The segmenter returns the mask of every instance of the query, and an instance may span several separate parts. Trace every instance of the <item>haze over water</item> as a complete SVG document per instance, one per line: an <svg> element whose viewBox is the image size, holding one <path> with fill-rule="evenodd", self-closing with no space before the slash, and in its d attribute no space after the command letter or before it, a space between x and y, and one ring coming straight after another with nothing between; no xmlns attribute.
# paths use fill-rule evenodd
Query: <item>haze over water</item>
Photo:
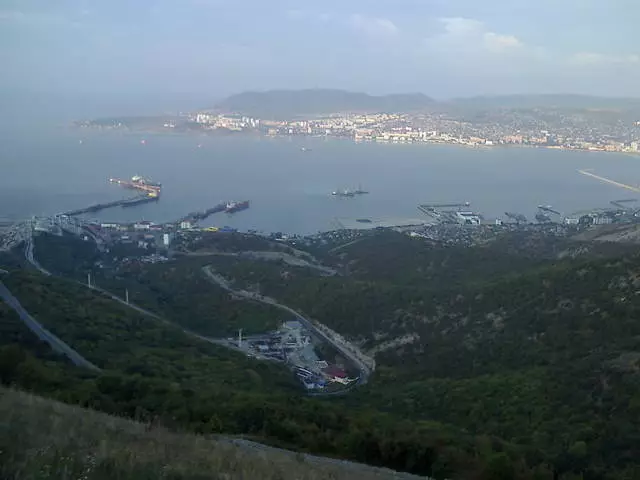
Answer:
<svg viewBox="0 0 640 480"><path fill-rule="evenodd" d="M454 202L470 201L473 209L489 218L502 217L505 211L520 212L531 220L538 204L551 204L563 213L595 207L608 207L611 200L635 197L633 193L578 174L577 170L591 168L598 174L635 185L640 184L640 157L612 154L527 148L488 148L474 149L439 145L357 144L347 140L260 138L243 136L215 137L188 135L151 135L71 130L61 128L57 130L3 133L0 160L4 168L0 180L0 217L23 218L33 215L49 215L99 202L132 196L132 192L107 183L110 177L127 178L139 174L164 184L160 202L125 209L116 208L92 214L90 218L118 221L151 220L157 222L172 221L192 211L205 209L226 200L251 200L251 209L230 216L216 213L204 225L225 225L268 232L311 233L335 228L332 222L335 217L376 219L385 217L426 218L416 208L419 203ZM343 199L331 197L329 192L342 188L355 188L360 186L372 193L360 197ZM302 145L312 150L302 153Z"/></svg>

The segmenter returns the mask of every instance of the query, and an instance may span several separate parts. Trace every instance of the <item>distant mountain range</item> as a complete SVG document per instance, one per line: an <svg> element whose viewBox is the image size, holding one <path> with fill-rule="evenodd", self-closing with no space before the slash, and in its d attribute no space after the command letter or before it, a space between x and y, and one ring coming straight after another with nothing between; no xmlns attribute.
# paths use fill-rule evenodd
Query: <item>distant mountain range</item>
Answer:
<svg viewBox="0 0 640 480"><path fill-rule="evenodd" d="M426 110L445 110L507 108L537 108L640 110L640 98L615 98L568 94L484 96L454 99L445 101L437 101L421 93L397 94L374 96L365 93L331 89L307 89L305 90L277 90L245 92L228 97L217 104L215 108L220 110L264 117L289 117L299 115L310 115L343 112L406 112Z"/></svg>
<svg viewBox="0 0 640 480"><path fill-rule="evenodd" d="M286 116L308 114L318 114L340 112L400 112L421 110L433 105L436 101L421 93L374 96L364 93L325 89L309 89L307 90L275 90L260 92L246 92L230 96L216 105L217 109L260 116Z"/></svg>
<svg viewBox="0 0 640 480"><path fill-rule="evenodd" d="M576 109L614 109L627 110L640 108L640 98L605 97L573 94L521 94L516 95L482 96L454 99L445 103L469 107L492 108L534 108L538 107Z"/></svg>

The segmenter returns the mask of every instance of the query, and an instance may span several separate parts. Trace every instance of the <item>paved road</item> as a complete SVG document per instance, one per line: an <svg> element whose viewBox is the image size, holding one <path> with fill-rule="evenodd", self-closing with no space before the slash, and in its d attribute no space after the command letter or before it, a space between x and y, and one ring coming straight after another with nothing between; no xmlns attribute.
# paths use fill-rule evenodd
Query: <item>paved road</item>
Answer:
<svg viewBox="0 0 640 480"><path fill-rule="evenodd" d="M276 451L281 453L293 455L302 455L305 461L320 464L329 464L347 468L357 469L359 474L364 469L372 469L377 474L382 475L386 478L403 479L413 479L426 478L413 475L332 458L298 453L258 443L245 439L222 436L217 436L218 441L232 444L247 449L251 449L268 453ZM4 285L0 281L0 296L14 309L29 328L40 338L51 346L55 350L69 357L74 364L96 370L101 370L84 358L64 342L47 330L38 322L29 315ZM346 393L357 385L366 383L371 372L369 368L357 358L337 344L300 313L267 297L256 298L248 295L247 292L237 292L231 289L226 282L220 282L212 272L205 267L206 274L222 287L234 294L275 306L288 312L295 316L312 331L332 345L355 364L359 366L361 373L359 381L348 388L337 392L314 394L318 396L339 395ZM77 283L98 292L119 303L138 312L179 328L185 333L201 340L214 344L229 347L229 342L225 340L209 338L184 328L132 303L128 303L123 299L97 286L88 286L81 282ZM38 264L34 257L33 244L32 238L28 238L24 256L40 271L47 276L53 275Z"/></svg>
<svg viewBox="0 0 640 480"><path fill-rule="evenodd" d="M343 394L356 386L366 384L372 371L370 367L367 365L355 355L317 327L314 322L307 318L297 311L270 298L254 294L249 292L233 290L225 279L212 272L211 267L203 267L203 270L207 277L229 292L237 296L267 304L285 311L296 317L307 329L311 331L331 345L360 369L360 374L358 380L350 388L337 392L333 393L334 395ZM325 393L315 395L329 395Z"/></svg>
<svg viewBox="0 0 640 480"><path fill-rule="evenodd" d="M51 276L50 272L42 267L37 261L34 256L34 248L33 235L29 235L25 242L25 257L29 263L30 263L38 270L43 274L47 276Z"/></svg>
<svg viewBox="0 0 640 480"><path fill-rule="evenodd" d="M72 348L44 327L27 312L1 281L0 283L0 296L9 306L13 308L28 328L41 340L49 344L53 350L66 356L77 366L83 367L98 371L100 369L83 357Z"/></svg>

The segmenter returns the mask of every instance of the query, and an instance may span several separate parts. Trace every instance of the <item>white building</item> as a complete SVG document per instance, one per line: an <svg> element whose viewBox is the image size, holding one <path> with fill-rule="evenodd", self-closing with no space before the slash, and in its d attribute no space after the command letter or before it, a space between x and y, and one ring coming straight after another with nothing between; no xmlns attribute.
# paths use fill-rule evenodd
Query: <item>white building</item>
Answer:
<svg viewBox="0 0 640 480"><path fill-rule="evenodd" d="M193 224L189 221L182 221L180 225L180 228L183 229L189 229L193 228Z"/></svg>
<svg viewBox="0 0 640 480"><path fill-rule="evenodd" d="M602 215L596 215L598 216L593 216L593 225L602 225L611 224L612 222L612 218L608 216Z"/></svg>

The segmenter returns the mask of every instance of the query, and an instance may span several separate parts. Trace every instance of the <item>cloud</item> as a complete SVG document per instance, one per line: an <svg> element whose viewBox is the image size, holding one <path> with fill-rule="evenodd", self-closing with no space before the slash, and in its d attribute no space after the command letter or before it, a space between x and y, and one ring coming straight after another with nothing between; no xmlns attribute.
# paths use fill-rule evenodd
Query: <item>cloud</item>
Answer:
<svg viewBox="0 0 640 480"><path fill-rule="evenodd" d="M42 27L77 27L82 26L80 22L60 13L54 12L49 13L45 12L30 11L26 12L18 10L0 10L0 22L11 24L19 28L28 27L33 27L37 28ZM82 15L86 15L83 10Z"/></svg>
<svg viewBox="0 0 640 480"><path fill-rule="evenodd" d="M640 65L640 55L636 54L630 54L614 55L591 52L580 52L573 55L569 58L569 64L574 66L583 67L618 66L627 66Z"/></svg>
<svg viewBox="0 0 640 480"><path fill-rule="evenodd" d="M485 32L483 35L483 42L486 49L492 52L498 53L523 47L523 43L516 37L512 35L508 35L498 34L494 32Z"/></svg>
<svg viewBox="0 0 640 480"><path fill-rule="evenodd" d="M399 35L400 31L399 27L390 19L382 17L369 16L361 14L341 14L313 11L296 9L292 9L285 12L286 17L291 21L298 23L306 23L320 25L336 29L336 32L354 32L358 35L372 39L378 40L391 38Z"/></svg>
<svg viewBox="0 0 640 480"><path fill-rule="evenodd" d="M3 10L5 11L0 11L0 21L19 21L23 20L26 16L23 12L15 10Z"/></svg>
<svg viewBox="0 0 640 480"><path fill-rule="evenodd" d="M286 10L286 17L291 20L299 21L320 22L328 22L334 20L334 16L330 14L326 13L322 13L296 9Z"/></svg>
<svg viewBox="0 0 640 480"><path fill-rule="evenodd" d="M523 49L524 43L514 35L493 32L482 22L478 20L460 17L448 17L437 19L443 28L442 32L428 38L425 42L428 47L434 47L440 49L444 52L450 51L460 54L466 53L475 55L487 53L496 54L511 52L515 50Z"/></svg>
<svg viewBox="0 0 640 480"><path fill-rule="evenodd" d="M369 36L393 36L399 33L399 29L394 22L386 18L370 17L359 14L353 14L349 19L349 23L352 28Z"/></svg>

